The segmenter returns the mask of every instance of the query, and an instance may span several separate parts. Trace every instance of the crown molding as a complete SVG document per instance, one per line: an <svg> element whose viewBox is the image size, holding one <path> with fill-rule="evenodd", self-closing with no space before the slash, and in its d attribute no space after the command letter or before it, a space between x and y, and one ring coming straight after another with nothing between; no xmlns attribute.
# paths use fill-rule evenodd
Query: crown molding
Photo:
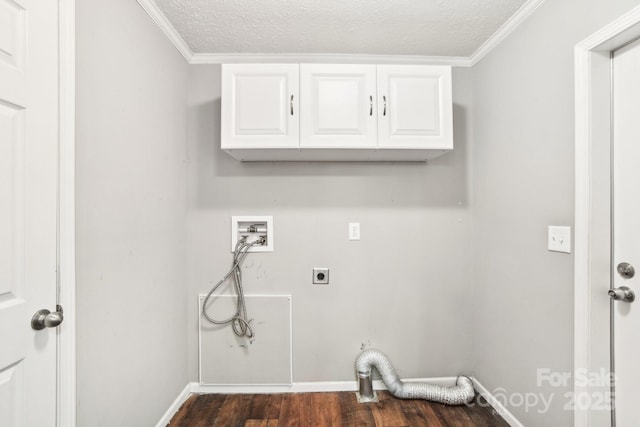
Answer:
<svg viewBox="0 0 640 427"><path fill-rule="evenodd" d="M528 0L491 36L469 57L470 66L474 66L479 62L495 48L533 13L545 0Z"/></svg>
<svg viewBox="0 0 640 427"><path fill-rule="evenodd" d="M357 63L449 65L455 67L473 67L496 47L521 24L542 4L545 0L528 0L491 36L470 56L432 56L410 55L378 55L356 54L275 54L253 53L222 54L210 53L194 53L173 25L158 7L154 0L136 0L147 13L163 33L182 55L189 64L255 63Z"/></svg>
<svg viewBox="0 0 640 427"><path fill-rule="evenodd" d="M138 3L151 18L161 31L181 54L189 64L193 56L193 52L173 25L153 0L137 0Z"/></svg>
<svg viewBox="0 0 640 427"><path fill-rule="evenodd" d="M234 63L333 63L348 64L352 63L357 64L367 63L380 64L417 64L440 65L448 65L462 67L468 67L471 65L469 57L428 56L410 55L379 55L357 54L262 54L258 53L244 54L214 54L194 53L189 64L211 64Z"/></svg>
<svg viewBox="0 0 640 427"><path fill-rule="evenodd" d="M637 6L608 25L576 45L575 50L583 55L588 51L604 51L602 52L612 51L620 48L627 43L629 43L640 37L640 6Z"/></svg>

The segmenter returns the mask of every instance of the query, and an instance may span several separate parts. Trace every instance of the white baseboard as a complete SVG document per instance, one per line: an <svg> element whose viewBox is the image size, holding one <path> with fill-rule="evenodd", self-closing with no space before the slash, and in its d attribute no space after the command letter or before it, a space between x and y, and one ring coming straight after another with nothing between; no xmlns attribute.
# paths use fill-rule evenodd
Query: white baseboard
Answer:
<svg viewBox="0 0 640 427"><path fill-rule="evenodd" d="M179 410L182 405L188 398L191 394L192 383L188 383L173 402L167 410L163 415L156 425L156 427L166 427L169 423L174 415Z"/></svg>
<svg viewBox="0 0 640 427"><path fill-rule="evenodd" d="M357 391L357 382L353 380L351 381L319 382L295 382L289 385L223 385L201 384L194 382L190 384L192 393L210 393L233 394L252 394L285 393L322 392ZM436 378L425 378L403 379L403 381L410 382L426 382L437 385L454 385L456 381L456 377L440 377ZM373 386L375 390L386 390L384 383L380 380L373 380Z"/></svg>
<svg viewBox="0 0 640 427"><path fill-rule="evenodd" d="M479 394L486 399L486 400L511 427L524 427L524 425L494 396L475 378L472 378L474 387Z"/></svg>

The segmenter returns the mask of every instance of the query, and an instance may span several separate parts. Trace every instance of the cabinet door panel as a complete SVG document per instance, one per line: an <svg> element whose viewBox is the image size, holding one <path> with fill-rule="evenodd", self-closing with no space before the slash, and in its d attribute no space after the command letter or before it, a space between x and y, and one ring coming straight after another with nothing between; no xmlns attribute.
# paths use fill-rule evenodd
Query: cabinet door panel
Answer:
<svg viewBox="0 0 640 427"><path fill-rule="evenodd" d="M272 148L297 147L299 143L298 73L298 64L235 64L222 66L222 148L253 148L257 147Z"/></svg>
<svg viewBox="0 0 640 427"><path fill-rule="evenodd" d="M451 85L450 67L434 66L382 66L378 67L378 94L381 105L378 124L379 133L378 138L380 147L399 148L434 148L451 149L453 144L452 131Z"/></svg>
<svg viewBox="0 0 640 427"><path fill-rule="evenodd" d="M285 105L287 89L287 81L285 76L236 76L235 80L236 88L236 103L235 107L236 126L235 131L236 135L249 135L262 134L285 135L287 128L287 116L285 110Z"/></svg>
<svg viewBox="0 0 640 427"><path fill-rule="evenodd" d="M375 76L375 66L368 65L301 64L301 71L301 147L314 148L335 147L376 147L377 139L375 99L376 95Z"/></svg>

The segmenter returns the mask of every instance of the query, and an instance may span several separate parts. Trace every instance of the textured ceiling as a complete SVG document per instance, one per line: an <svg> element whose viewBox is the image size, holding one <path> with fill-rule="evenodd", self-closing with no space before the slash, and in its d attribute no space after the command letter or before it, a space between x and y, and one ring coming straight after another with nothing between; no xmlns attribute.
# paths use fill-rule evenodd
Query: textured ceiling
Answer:
<svg viewBox="0 0 640 427"><path fill-rule="evenodd" d="M511 16L524 4L524 0L225 0L155 0L156 4L176 29L194 53L233 54L239 53L270 54L368 54L391 55L469 56L489 38Z"/></svg>

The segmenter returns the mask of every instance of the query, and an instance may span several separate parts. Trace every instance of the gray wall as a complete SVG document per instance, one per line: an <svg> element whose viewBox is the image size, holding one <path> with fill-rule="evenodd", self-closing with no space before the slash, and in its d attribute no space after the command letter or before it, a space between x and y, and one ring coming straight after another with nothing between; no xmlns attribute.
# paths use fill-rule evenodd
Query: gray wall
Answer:
<svg viewBox="0 0 640 427"><path fill-rule="evenodd" d="M97 1L77 1L77 168L77 348L78 426L147 426L155 424L187 383L186 346L185 234L186 230L186 121L187 65L134 0Z"/></svg>
<svg viewBox="0 0 640 427"><path fill-rule="evenodd" d="M489 390L504 388L507 394L544 393L545 397L553 396L551 409L545 414L538 413L539 406L526 412L522 406L506 405L527 426L572 426L572 413L562 408L568 401L564 395L570 388L537 386L537 368L547 368L553 371L571 373L573 369L573 256L547 252L547 225L573 225L574 193L574 109L573 46L637 4L637 0L595 1L558 0L546 2L504 42L473 69L473 131L474 147L473 164L475 284L473 350L474 373Z"/></svg>
<svg viewBox="0 0 640 427"><path fill-rule="evenodd" d="M362 346L386 350L402 377L429 377L472 372L492 391L553 395L552 407L545 415L516 405L509 408L526 426L570 426L573 414L563 409L565 388L537 387L536 368L570 373L573 366L573 257L546 251L546 226L573 223L573 45L638 3L634 0L549 0L474 69L454 69L455 151L426 165L406 163L238 163L220 150L220 66L188 66L135 3L123 0L104 2L93 0L77 3L77 59L78 417L79 425L150 425L156 421L187 382L197 380L197 294L203 293L230 267L230 215L274 215L276 248L274 253L249 255L245 277L247 294L293 294L294 382L353 380L353 362ZM331 285L317 288L309 283L313 266L331 267ZM347 222L362 223L362 241L347 241Z"/></svg>
<svg viewBox="0 0 640 427"><path fill-rule="evenodd" d="M354 380L353 365L362 345L386 351L402 377L434 377L468 372L471 366L471 253L470 170L471 70L454 70L454 96L455 150L427 165L420 163L240 163L220 150L220 65L190 67L188 145L189 169L188 255L189 353L189 378L197 381L197 297L228 270L230 263L230 216L235 215L274 215L275 245L274 253L249 255L244 276L247 294L289 293L293 295L293 381ZM330 267L330 286L311 285L311 271L314 266ZM361 222L362 241L347 241L347 223Z"/></svg>

